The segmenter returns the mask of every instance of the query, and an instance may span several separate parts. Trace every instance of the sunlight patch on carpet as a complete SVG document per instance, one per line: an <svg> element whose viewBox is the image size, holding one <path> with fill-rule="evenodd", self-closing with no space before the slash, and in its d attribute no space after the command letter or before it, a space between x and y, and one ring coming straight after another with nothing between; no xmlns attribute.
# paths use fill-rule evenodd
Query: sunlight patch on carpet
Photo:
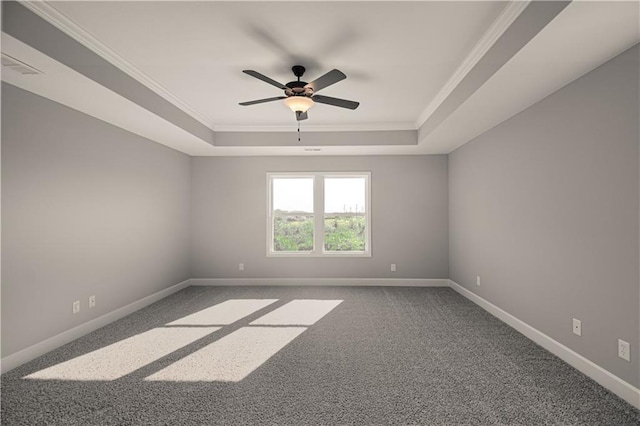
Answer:
<svg viewBox="0 0 640 426"><path fill-rule="evenodd" d="M300 325L309 326L314 324L341 303L344 300L307 300L302 299L295 300L265 315L250 323L252 325Z"/></svg>
<svg viewBox="0 0 640 426"><path fill-rule="evenodd" d="M156 328L128 338L83 355L23 377L27 379L52 380L97 381L108 381L120 378L135 371L203 337L220 329L220 327L204 327L200 328Z"/></svg>
<svg viewBox="0 0 640 426"><path fill-rule="evenodd" d="M147 381L182 381L191 382L208 381L239 382L260 366L307 329L303 327L244 327L216 341L146 378Z"/></svg>
<svg viewBox="0 0 640 426"><path fill-rule="evenodd" d="M231 324L277 301L279 299L234 299L226 301L189 315L169 323L166 325L226 325Z"/></svg>
<svg viewBox="0 0 640 426"><path fill-rule="evenodd" d="M301 299L292 301L264 315L244 327L238 329L177 361L144 379L148 381L182 381L189 382L206 381L239 382L264 363L297 337L339 305L344 300L313 300ZM24 379L51 380L108 381L118 379L134 372L210 334L236 322L278 301L278 299L231 299L168 323L165 327L158 327L28 375Z"/></svg>

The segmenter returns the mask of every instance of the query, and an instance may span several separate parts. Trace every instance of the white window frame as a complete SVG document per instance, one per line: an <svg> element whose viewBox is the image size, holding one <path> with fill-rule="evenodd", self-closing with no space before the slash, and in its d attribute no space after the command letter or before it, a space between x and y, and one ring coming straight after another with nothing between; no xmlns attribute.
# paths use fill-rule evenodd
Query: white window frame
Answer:
<svg viewBox="0 0 640 426"><path fill-rule="evenodd" d="M360 172L351 171L347 172L270 172L266 173L267 196L267 237L266 241L267 257L371 257L371 172ZM344 178L346 177L361 177L365 179L365 251L325 251L324 246L324 178ZM273 251L273 180L278 178L313 178L313 212L314 222L313 249L309 251Z"/></svg>

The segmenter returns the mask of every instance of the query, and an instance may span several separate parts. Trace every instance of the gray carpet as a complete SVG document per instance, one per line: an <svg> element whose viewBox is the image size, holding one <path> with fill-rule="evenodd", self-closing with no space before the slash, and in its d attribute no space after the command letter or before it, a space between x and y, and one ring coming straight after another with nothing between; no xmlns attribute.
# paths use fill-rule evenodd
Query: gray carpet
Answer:
<svg viewBox="0 0 640 426"><path fill-rule="evenodd" d="M437 425L640 425L640 412L449 288L322 287L191 287L1 376L2 425L259 425L408 424ZM343 301L239 382L204 381L199 382L149 381L144 379L230 334L295 299L330 299ZM278 299L278 301L113 381L29 380L23 377L177 320L230 299Z"/></svg>

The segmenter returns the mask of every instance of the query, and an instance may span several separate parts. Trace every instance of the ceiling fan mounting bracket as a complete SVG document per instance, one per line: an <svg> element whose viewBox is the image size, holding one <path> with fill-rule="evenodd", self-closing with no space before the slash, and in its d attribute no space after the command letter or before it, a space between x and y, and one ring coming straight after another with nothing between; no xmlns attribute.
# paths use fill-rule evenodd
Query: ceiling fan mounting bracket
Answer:
<svg viewBox="0 0 640 426"><path fill-rule="evenodd" d="M293 74L298 78L298 82L300 78L304 74L306 70L304 66L298 65L294 65L292 68Z"/></svg>

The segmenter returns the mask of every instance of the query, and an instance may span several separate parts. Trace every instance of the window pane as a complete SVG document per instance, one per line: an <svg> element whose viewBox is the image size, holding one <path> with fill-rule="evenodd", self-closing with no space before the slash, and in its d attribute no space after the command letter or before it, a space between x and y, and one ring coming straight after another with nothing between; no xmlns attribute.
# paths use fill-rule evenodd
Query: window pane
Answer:
<svg viewBox="0 0 640 426"><path fill-rule="evenodd" d="M273 178L273 251L313 251L313 231L314 227L313 204L313 178Z"/></svg>
<svg viewBox="0 0 640 426"><path fill-rule="evenodd" d="M365 213L365 177L341 177L339 178L326 178L324 182L325 192L325 206L324 210L326 214L333 213Z"/></svg>
<svg viewBox="0 0 640 426"><path fill-rule="evenodd" d="M324 250L329 251L365 251L366 229L366 221L365 212L366 208L365 191L365 177L342 177L340 178L325 178L325 185Z"/></svg>
<svg viewBox="0 0 640 426"><path fill-rule="evenodd" d="M273 251L312 251L313 247L313 234L314 222L313 215L309 214L305 215L300 214L296 215L284 215L274 216L273 232L274 236L273 247Z"/></svg>
<svg viewBox="0 0 640 426"><path fill-rule="evenodd" d="M273 178L273 208L274 212L292 213L296 212L313 213L313 178Z"/></svg>

